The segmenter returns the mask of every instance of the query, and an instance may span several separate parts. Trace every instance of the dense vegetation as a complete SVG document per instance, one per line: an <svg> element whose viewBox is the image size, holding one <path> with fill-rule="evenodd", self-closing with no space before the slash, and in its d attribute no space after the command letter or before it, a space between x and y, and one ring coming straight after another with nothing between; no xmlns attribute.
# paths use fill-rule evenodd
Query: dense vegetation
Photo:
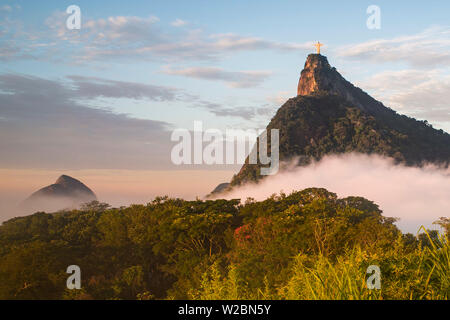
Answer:
<svg viewBox="0 0 450 320"><path fill-rule="evenodd" d="M410 234L402 234L393 223L395 219L383 217L377 205L363 198L351 197L341 199L324 189L312 188L286 195L282 194L260 202L250 199L241 204L239 200L185 201L180 199L158 198L148 204L117 208L94 202L78 210L50 214L40 213L7 221L0 228L0 299L444 299L448 299L450 291L450 251L445 236L436 232L423 232L418 238ZM79 265L82 273L82 290L66 290L66 268L70 265ZM382 290L366 289L366 270L369 265L379 265L382 273ZM450 222L447 218L439 221L448 235Z"/></svg>
<svg viewBox="0 0 450 320"><path fill-rule="evenodd" d="M289 160L294 157L299 157L299 165L307 165L313 160L320 160L325 155L355 152L366 154L377 154L393 158L399 163L419 166L429 162L446 166L450 163L450 135L442 130L433 129L426 121L419 121L397 113L390 109L383 107L381 112L374 115L352 106L349 102L339 96L323 92L319 92L308 96L300 96L290 99L279 109L266 129L280 129L280 160ZM263 177L259 174L259 166L246 163L233 179L231 185L239 185L249 181L256 181Z"/></svg>

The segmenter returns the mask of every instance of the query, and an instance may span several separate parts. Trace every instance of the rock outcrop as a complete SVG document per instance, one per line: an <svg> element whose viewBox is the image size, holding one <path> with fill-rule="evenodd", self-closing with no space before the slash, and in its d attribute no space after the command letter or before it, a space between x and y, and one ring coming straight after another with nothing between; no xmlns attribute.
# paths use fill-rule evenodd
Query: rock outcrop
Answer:
<svg viewBox="0 0 450 320"><path fill-rule="evenodd" d="M82 204L97 200L97 198L93 191L80 181L71 177L66 175L63 175L58 178L56 182L35 192L21 204L21 209L29 212L32 211L54 211L62 209L71 209L79 207Z"/></svg>
<svg viewBox="0 0 450 320"><path fill-rule="evenodd" d="M326 92L329 94L334 94L344 98L354 106L359 108L374 115L382 113L395 113L391 109L387 108L380 102L376 100L362 90L343 78L337 70L333 67L331 67L326 57L319 54L310 54L307 58L304 68L301 73L297 89L297 95L306 96L320 92Z"/></svg>

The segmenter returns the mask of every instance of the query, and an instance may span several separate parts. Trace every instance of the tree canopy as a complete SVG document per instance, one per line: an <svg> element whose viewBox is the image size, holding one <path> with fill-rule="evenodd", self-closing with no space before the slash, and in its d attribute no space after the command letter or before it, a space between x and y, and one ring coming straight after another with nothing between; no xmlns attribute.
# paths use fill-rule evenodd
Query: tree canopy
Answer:
<svg viewBox="0 0 450 320"><path fill-rule="evenodd" d="M394 224L395 219L384 217L376 204L361 197L338 198L334 193L318 188L311 188L289 194L275 195L261 202L249 199L243 203L239 200L202 200L188 201L160 196L148 204L117 208L96 202L84 206L79 210L50 213L39 212L30 216L11 219L0 226L0 299L264 299L293 299L327 297L322 284L305 285L323 275L329 287L335 286L333 274L337 277L352 276L356 289L345 288L336 298L444 298L448 297L449 284L440 277L434 259L444 259L449 245L439 234L423 233L422 238L402 234ZM380 265L384 279L382 292L370 292L359 283L364 279L367 266L372 264ZM79 265L82 273L82 290L68 290L66 286L68 265ZM448 229L448 220L442 219L440 223ZM443 265L441 272L448 272L448 266Z"/></svg>

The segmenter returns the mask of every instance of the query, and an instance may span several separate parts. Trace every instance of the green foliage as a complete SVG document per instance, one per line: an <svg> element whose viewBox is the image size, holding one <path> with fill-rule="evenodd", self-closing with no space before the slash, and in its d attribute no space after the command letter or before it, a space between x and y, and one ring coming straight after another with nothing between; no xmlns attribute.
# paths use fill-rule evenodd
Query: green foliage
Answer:
<svg viewBox="0 0 450 320"><path fill-rule="evenodd" d="M437 239L433 239L428 231L424 229L425 233L427 236L431 245L425 248L425 254L424 263L426 268L430 270L427 279L425 295L429 298L434 299L448 299L450 295L450 247L448 237L440 235Z"/></svg>
<svg viewBox="0 0 450 320"><path fill-rule="evenodd" d="M189 292L189 298L197 300L236 300L244 298L245 286L243 286L237 274L236 266L231 265L229 266L227 275L223 275L224 272L221 269L217 261L204 272L199 289L191 289Z"/></svg>
<svg viewBox="0 0 450 320"><path fill-rule="evenodd" d="M93 203L78 210L50 214L40 213L7 221L0 228L0 299L293 299L449 299L449 251L447 237L428 230L416 237L410 234L404 235L394 226L394 219L384 217L376 204L364 198L354 197L340 198L325 189L310 188L298 192L276 195L259 202L249 199L243 205L239 200L191 201L159 197L146 205L112 208L104 204ZM378 291L365 288L366 268L372 264L379 265L382 271L382 289ZM82 290L67 290L66 285L67 275L66 270L69 265L79 265L82 272ZM445 231L447 219L439 222Z"/></svg>

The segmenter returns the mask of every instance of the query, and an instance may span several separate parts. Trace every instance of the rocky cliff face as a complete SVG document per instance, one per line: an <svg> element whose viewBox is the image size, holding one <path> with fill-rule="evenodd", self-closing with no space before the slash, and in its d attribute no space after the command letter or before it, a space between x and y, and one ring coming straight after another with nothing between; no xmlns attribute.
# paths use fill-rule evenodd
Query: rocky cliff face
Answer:
<svg viewBox="0 0 450 320"><path fill-rule="evenodd" d="M321 90L325 90L330 87L330 81L334 74L333 73L334 70L330 66L326 57L319 54L310 54L307 59L303 70L302 70L300 79L298 84L297 95L302 95L304 96ZM324 83L323 79L327 79L326 83Z"/></svg>
<svg viewBox="0 0 450 320"><path fill-rule="evenodd" d="M346 80L345 80L335 68L330 66L326 57L319 54L310 54L307 58L304 68L301 73L297 90L297 95L306 96L320 92L326 92L330 94L334 94L344 98L354 106L372 114L387 113L393 113L393 111L387 108L380 102L376 100L362 90Z"/></svg>

